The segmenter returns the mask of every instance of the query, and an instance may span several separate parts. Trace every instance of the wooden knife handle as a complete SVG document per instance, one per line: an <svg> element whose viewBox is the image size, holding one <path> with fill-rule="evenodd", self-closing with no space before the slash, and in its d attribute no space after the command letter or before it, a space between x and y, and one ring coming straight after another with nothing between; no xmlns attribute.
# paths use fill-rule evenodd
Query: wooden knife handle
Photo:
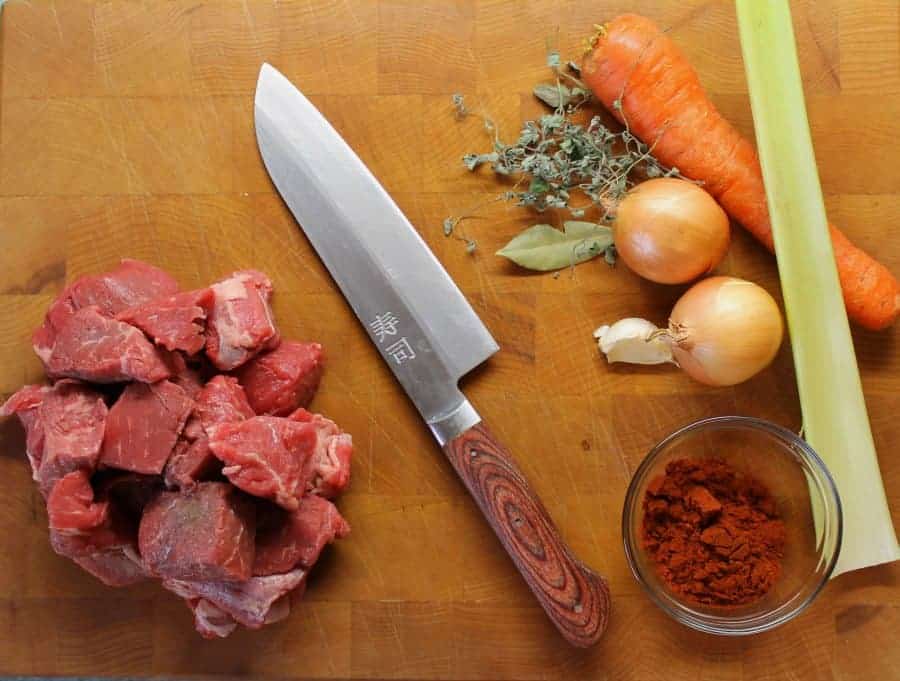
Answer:
<svg viewBox="0 0 900 681"><path fill-rule="evenodd" d="M454 467L547 614L566 640L574 646L587 647L597 642L606 628L610 606L610 595L606 580L582 564L567 547L544 507L505 448L494 437L483 423L478 423L444 445L444 450Z"/></svg>

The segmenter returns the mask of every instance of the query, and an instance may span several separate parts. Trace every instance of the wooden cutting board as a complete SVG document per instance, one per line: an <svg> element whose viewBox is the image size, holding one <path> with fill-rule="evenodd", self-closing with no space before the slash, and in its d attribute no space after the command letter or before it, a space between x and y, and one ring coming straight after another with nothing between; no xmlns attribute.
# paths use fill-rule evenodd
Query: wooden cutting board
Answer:
<svg viewBox="0 0 900 681"><path fill-rule="evenodd" d="M353 484L340 503L354 533L327 553L314 572L306 597L284 624L210 643L195 635L187 608L153 583L118 591L103 586L49 549L44 508L29 479L18 425L0 424L0 527L0 674L217 675L280 677L447 679L888 679L900 676L900 565L876 568L836 579L806 614L775 632L743 640L718 639L692 632L670 621L648 600L630 575L621 549L620 510L628 480L648 448L679 425L701 417L732 412L764 417L798 430L800 419L789 350L785 346L772 367L748 383L727 390L703 387L671 368L609 368L590 339L596 325L633 314L662 322L683 288L655 286L600 261L556 277L528 275L491 254L535 218L501 203L481 207L463 229L478 245L474 254L442 234L442 219L475 206L497 191L489 178L464 171L459 157L488 146L478 121L455 122L449 94L461 91L498 122L502 136L515 136L520 121L540 113L529 91L544 75L544 37L558 34L563 55L573 56L592 25L626 10L643 12L670 28L724 113L748 135L752 128L732 4L705 0L375 1L13 0L2 10L0 112L0 395L42 377L27 338L65 281L109 267L126 255L169 268L185 286L196 286L242 266L268 271L277 285L276 313L285 336L324 342L331 362L315 408L338 420L356 439ZM388 188L483 317L503 350L465 383L468 395L514 453L577 554L609 579L615 600L610 629L598 648L580 652L566 646L546 620L273 190L256 152L251 107L256 75L262 61L270 60L313 99ZM794 0L794 13L814 140L831 219L900 274L900 186L896 141L900 133L900 8L895 0ZM857 352L888 496L900 528L900 339L898 328L879 334L855 332ZM723 271L749 278L780 295L773 259L738 229Z"/></svg>

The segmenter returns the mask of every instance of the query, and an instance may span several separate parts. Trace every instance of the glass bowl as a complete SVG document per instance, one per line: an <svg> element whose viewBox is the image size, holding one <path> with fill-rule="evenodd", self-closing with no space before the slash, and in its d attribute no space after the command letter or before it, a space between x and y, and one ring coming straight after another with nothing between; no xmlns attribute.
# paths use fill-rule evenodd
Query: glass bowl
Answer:
<svg viewBox="0 0 900 681"><path fill-rule="evenodd" d="M702 632L731 636L748 635L769 630L790 620L810 605L827 581L837 560L841 544L842 520L840 500L834 483L823 462L812 448L794 433L764 420L739 416L722 416L697 421L677 430L654 447L638 468L627 491L623 513L623 533L626 555L632 572L654 602L677 621ZM752 604L726 607L696 603L673 591L658 576L655 565L646 554L642 544L643 501L648 485L676 458L722 458L739 472L751 475L767 486L786 528L785 554L780 575L768 592Z"/></svg>

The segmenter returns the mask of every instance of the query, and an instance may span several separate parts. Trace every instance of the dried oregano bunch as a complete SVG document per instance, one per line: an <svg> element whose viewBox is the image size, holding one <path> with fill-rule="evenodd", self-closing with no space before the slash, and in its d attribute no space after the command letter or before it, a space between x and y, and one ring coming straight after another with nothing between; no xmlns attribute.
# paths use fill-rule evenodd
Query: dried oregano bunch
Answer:
<svg viewBox="0 0 900 681"><path fill-rule="evenodd" d="M574 219L582 218L587 208L595 206L601 210L603 224L610 220L616 206L636 180L664 176L682 177L676 168L666 168L653 157L652 148L637 139L626 126L621 132L608 129L599 116L594 116L586 126L572 121L571 116L592 98L590 91L580 79L578 67L572 61L562 66L558 50L548 52L547 65L554 74L555 82L538 85L533 90L534 96L554 110L535 121L525 121L515 142L507 144L501 140L496 126L490 118L469 109L460 93L452 96L453 107L459 121L473 115L483 119L485 129L493 140L492 151L464 155L463 163L470 171L487 164L497 176L512 177L515 181L511 189L498 195L495 200L507 200L539 212L551 208L564 209ZM568 262L544 261L541 268L519 262L530 269L556 269L584 260L583 253L590 252L592 257L603 253L610 264L616 259L608 227L597 225L597 241L578 244ZM471 212L444 220L444 234L451 235L461 220L470 215ZM554 241L554 252L559 252L558 239L550 232L540 229ZM462 236L470 253L475 247L475 242Z"/></svg>

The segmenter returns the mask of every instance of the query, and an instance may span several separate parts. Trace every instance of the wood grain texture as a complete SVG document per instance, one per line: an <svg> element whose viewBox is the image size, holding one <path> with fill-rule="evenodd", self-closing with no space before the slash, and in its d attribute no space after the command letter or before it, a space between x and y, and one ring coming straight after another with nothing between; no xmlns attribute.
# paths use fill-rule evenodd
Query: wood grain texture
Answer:
<svg viewBox="0 0 900 681"><path fill-rule="evenodd" d="M610 594L606 580L584 566L565 544L547 512L509 453L482 422L464 432L443 446L451 463L549 618L569 644L583 648L595 645L607 628L610 605Z"/></svg>
<svg viewBox="0 0 900 681"><path fill-rule="evenodd" d="M796 430L801 422L789 348L784 346L771 368L736 388L706 389L673 368L606 366L589 336L598 325L632 314L662 322L683 288L654 285L597 261L555 277L526 274L491 254L538 218L505 203L484 203L498 188L487 174L466 172L459 157L490 145L479 120L455 121L448 99L457 90L494 117L504 138L515 136L521 121L542 113L529 88L545 76L545 38L557 34L562 55L574 57L591 26L624 11L643 12L665 26L691 59L717 107L746 135L753 133L732 2L716 0L9 0L0 17L0 398L42 375L28 336L65 281L112 266L122 255L146 259L171 270L185 287L196 287L234 269L253 266L268 271L276 284L275 313L286 337L322 341L331 359L314 406L352 432L356 445L353 482L339 503L354 533L326 552L289 620L259 632L241 632L225 642L198 639L185 606L153 584L111 590L51 552L45 511L28 473L19 426L0 422L0 674L215 675L261 678L475 679L742 680L862 681L900 678L900 565L884 566L835 579L803 616L772 633L741 640L711 638L674 624L645 597L629 571L621 548L620 513L627 483L649 447L691 419L734 412L767 418ZM466 394L510 451L575 554L609 581L614 603L606 634L595 648L576 651L562 641L369 341L272 187L258 156L252 127L252 94L261 61L271 61L310 96L378 175L483 318L503 349L465 381ZM900 274L900 181L896 141L900 135L900 14L896 0L792 0L800 62L829 217L857 243ZM900 330L853 333L864 389L894 524L900 521ZM781 301L775 262L738 228L721 271L757 281ZM460 241L443 237L442 219L483 204L460 228L479 245L471 256Z"/></svg>

